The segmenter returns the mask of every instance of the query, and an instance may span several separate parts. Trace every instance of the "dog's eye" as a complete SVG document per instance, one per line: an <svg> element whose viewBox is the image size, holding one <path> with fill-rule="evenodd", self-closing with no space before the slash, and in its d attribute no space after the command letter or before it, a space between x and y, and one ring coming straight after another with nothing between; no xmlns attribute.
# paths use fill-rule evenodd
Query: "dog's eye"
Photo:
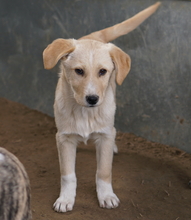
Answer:
<svg viewBox="0 0 191 220"><path fill-rule="evenodd" d="M100 69L99 74L99 76L102 76L106 74L107 72L107 70L105 69Z"/></svg>
<svg viewBox="0 0 191 220"><path fill-rule="evenodd" d="M84 73L83 69L75 69L75 72L79 75L83 76L84 74Z"/></svg>

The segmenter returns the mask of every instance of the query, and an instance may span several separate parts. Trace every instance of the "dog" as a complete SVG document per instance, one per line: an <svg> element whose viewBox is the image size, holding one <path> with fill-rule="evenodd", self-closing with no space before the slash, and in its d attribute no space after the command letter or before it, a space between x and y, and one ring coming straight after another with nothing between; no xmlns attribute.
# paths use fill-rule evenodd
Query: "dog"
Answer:
<svg viewBox="0 0 191 220"><path fill-rule="evenodd" d="M0 220L31 220L32 218L30 207L30 185L27 173L26 172L24 167L18 159L17 157L16 157L5 149L0 147Z"/></svg>
<svg viewBox="0 0 191 220"><path fill-rule="evenodd" d="M60 61L61 70L56 90L54 106L55 121L57 128L56 140L59 158L61 177L61 188L59 197L53 205L56 212L65 212L73 210L75 199L77 182L75 172L75 168L76 148L79 142L87 142L88 138L95 140L97 164L96 179L96 187L97 195L100 207L109 209L118 207L120 201L113 191L112 184L112 169L113 153L118 151L115 142L116 130L114 127L114 118L116 107L115 98L116 82L120 86L130 70L131 60L129 56L119 48L113 44L109 42L133 30L147 18L156 11L161 2L158 2L142 11L133 17L123 22L108 28L92 33L77 40L73 39L58 39L52 42L43 52L43 60L45 69L51 69Z"/></svg>

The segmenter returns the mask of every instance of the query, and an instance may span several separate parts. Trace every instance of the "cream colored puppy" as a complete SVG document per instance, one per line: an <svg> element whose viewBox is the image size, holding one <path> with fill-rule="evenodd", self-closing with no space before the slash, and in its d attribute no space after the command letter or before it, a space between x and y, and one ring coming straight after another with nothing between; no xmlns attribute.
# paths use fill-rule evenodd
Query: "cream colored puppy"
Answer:
<svg viewBox="0 0 191 220"><path fill-rule="evenodd" d="M119 204L119 198L114 194L112 186L112 168L113 152L117 152L115 141L116 132L114 126L114 117L116 108L115 99L116 81L120 86L130 70L131 62L130 57L120 49L114 45L108 42L135 29L139 24L156 11L160 4L159 2L148 8L126 21L109 28L93 33L78 40L70 39L58 39L52 42L43 52L44 65L46 69L52 69L61 59L61 72L56 91L54 109L56 125L58 130L56 136L57 145L59 157L61 176L61 188L60 195L54 204L54 209L59 212L72 211L75 200L77 182L75 172L75 168L76 148L78 143L82 141L86 143L89 138L95 140L97 159L96 186L98 199L101 208L116 208Z"/></svg>

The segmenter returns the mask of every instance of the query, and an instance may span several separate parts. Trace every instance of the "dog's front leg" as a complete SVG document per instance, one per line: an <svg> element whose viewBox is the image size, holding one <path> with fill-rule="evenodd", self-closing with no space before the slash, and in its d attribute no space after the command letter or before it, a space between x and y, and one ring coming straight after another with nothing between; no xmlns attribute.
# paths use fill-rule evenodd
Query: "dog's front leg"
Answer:
<svg viewBox="0 0 191 220"><path fill-rule="evenodd" d="M109 209L111 208L115 208L119 205L119 201L118 197L114 194L112 186L112 171L113 151L113 147L115 143L114 140L114 136L112 135L100 134L98 139L96 141L96 145L97 163L96 184L97 194L100 206L100 207Z"/></svg>
<svg viewBox="0 0 191 220"><path fill-rule="evenodd" d="M56 201L53 206L56 212L65 212L70 211L74 208L73 207L75 201L76 191L77 182L75 172L75 162L76 154L77 138L73 137L75 135L67 135L59 134L59 131L56 135L57 146L58 150L59 159L61 176L61 184L60 195L58 199Z"/></svg>

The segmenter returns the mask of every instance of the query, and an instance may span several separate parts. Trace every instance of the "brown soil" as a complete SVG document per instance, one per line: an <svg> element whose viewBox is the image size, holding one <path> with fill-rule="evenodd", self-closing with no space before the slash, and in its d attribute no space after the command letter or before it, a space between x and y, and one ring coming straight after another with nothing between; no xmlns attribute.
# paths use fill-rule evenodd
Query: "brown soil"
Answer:
<svg viewBox="0 0 191 220"><path fill-rule="evenodd" d="M16 155L24 165L28 173L30 179L32 191L32 212L34 220L92 219L137 220L135 219L150 220L191 220L191 190L188 186L188 182L191 177L191 155L183 152L178 149L160 144L151 142L132 134L124 133L118 133L116 140L119 150L119 154L114 157L113 170L113 187L121 202L118 208L111 210L107 210L99 208L95 189L95 172L96 168L95 151L93 144L81 145L78 148L76 169L78 180L78 185L76 201L73 212L59 214L53 211L52 205L59 193L59 169L55 137L56 130L53 118L34 110L29 109L23 105L0 98L0 145Z"/></svg>

